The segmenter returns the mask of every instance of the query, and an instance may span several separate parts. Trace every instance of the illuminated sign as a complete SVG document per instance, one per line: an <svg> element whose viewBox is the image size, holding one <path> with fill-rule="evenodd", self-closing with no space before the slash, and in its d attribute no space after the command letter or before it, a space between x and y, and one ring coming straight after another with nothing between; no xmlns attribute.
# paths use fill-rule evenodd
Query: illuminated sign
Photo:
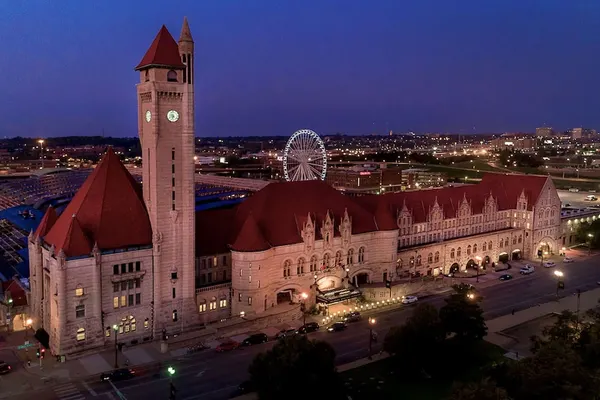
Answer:
<svg viewBox="0 0 600 400"><path fill-rule="evenodd" d="M360 172L361 177L362 176L367 176L372 174L369 172Z"/></svg>

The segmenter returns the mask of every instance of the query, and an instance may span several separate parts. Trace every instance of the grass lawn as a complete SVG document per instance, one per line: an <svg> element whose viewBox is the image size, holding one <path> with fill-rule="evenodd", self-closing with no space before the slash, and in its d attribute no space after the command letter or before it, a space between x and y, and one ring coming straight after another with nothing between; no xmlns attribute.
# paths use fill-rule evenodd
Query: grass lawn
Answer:
<svg viewBox="0 0 600 400"><path fill-rule="evenodd" d="M393 366L394 361L389 358L354 369L343 372L341 376L348 391L349 396L354 400L404 399L409 400L443 400L450 392L455 379L428 379L424 378L420 380L413 377L407 378L395 372ZM479 344L476 351L481 357L470 368L460 372L460 380L478 380L481 376L481 368L503 358L504 350L490 343L484 341ZM407 364L410 365L410 360L406 360Z"/></svg>

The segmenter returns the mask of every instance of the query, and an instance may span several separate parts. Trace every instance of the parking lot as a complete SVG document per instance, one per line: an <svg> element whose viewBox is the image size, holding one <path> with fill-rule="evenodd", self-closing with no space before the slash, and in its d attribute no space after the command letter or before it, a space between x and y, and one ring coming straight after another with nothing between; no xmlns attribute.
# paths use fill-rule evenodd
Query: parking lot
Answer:
<svg viewBox="0 0 600 400"><path fill-rule="evenodd" d="M590 207L591 206L600 204L600 201L586 201L585 198L591 194L595 195L600 196L600 194L596 194L587 192L588 191L571 192L567 190L557 190L558 194L564 208L565 204L570 204L571 207L580 208Z"/></svg>

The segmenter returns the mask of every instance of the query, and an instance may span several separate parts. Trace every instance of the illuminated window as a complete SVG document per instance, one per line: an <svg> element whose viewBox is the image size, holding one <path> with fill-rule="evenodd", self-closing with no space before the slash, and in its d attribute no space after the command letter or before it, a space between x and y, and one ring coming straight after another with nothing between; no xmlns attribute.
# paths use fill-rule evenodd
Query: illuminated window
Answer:
<svg viewBox="0 0 600 400"><path fill-rule="evenodd" d="M75 295L78 296L83 296L84 294L84 290L82 286L80 284L75 290Z"/></svg>
<svg viewBox="0 0 600 400"><path fill-rule="evenodd" d="M178 314L177 310L173 310L172 317L172 321L175 322L178 320Z"/></svg>
<svg viewBox="0 0 600 400"><path fill-rule="evenodd" d="M76 339L77 341L81 341L85 340L86 337L85 330L84 328L80 328L77 330Z"/></svg>
<svg viewBox="0 0 600 400"><path fill-rule="evenodd" d="M144 329L147 329L145 330L149 329L149 320L147 317L144 321Z"/></svg>
<svg viewBox="0 0 600 400"><path fill-rule="evenodd" d="M111 327L106 327L105 330L105 335L106 337L110 337L111 335L111 329L112 331Z"/></svg>
<svg viewBox="0 0 600 400"><path fill-rule="evenodd" d="M213 298L209 304L209 310L211 310L211 311L216 309L217 307L217 303L216 299Z"/></svg>
<svg viewBox="0 0 600 400"><path fill-rule="evenodd" d="M121 307L125 307L127 304L127 297L124 295L123 294L120 298L120 305Z"/></svg>
<svg viewBox="0 0 600 400"><path fill-rule="evenodd" d="M119 297L117 296L113 298L113 308L119 308Z"/></svg>
<svg viewBox="0 0 600 400"><path fill-rule="evenodd" d="M201 313L206 312L207 307L206 303L201 303L203 304L199 304L199 312Z"/></svg>
<svg viewBox="0 0 600 400"><path fill-rule="evenodd" d="M131 331L135 331L136 329L136 321L134 317L133 316L129 316L129 323L131 327Z"/></svg>
<svg viewBox="0 0 600 400"><path fill-rule="evenodd" d="M226 299L222 299L219 301L219 305L222 309L223 308L227 307L227 301Z"/></svg>

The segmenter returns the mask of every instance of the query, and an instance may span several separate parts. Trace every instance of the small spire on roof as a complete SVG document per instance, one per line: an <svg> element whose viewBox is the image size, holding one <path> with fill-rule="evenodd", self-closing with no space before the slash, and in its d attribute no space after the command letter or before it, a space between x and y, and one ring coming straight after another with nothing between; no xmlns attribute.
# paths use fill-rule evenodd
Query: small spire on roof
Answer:
<svg viewBox="0 0 600 400"><path fill-rule="evenodd" d="M189 26L188 22L187 17L184 16L184 19L180 35L179 42L185 42L183 41L193 42L193 40Z"/></svg>

